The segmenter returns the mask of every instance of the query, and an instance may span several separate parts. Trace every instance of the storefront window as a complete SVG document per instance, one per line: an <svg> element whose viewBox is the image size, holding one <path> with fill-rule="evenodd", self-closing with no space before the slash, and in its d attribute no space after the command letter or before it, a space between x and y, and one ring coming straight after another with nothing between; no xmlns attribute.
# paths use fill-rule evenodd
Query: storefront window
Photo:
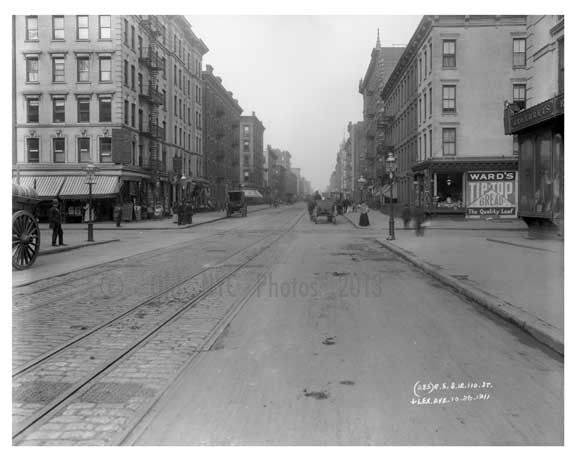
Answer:
<svg viewBox="0 0 576 461"><path fill-rule="evenodd" d="M461 208L463 205L463 196L462 192L463 188L462 177L462 173L438 173L436 176L436 195L435 199L438 208Z"/></svg>
<svg viewBox="0 0 576 461"><path fill-rule="evenodd" d="M563 185L564 187L563 178L564 163L563 152L563 139L562 135L558 134L554 136L553 157L553 162L552 169L553 167L552 194L553 195L552 202L552 208L554 217L559 217L563 215L563 202L564 194Z"/></svg>
<svg viewBox="0 0 576 461"><path fill-rule="evenodd" d="M536 213L544 213L551 212L552 206L552 173L551 169L552 165L551 158L551 141L547 138L539 138L537 142L536 161L537 170L535 175L537 179L536 184L536 188L534 196L536 209Z"/></svg>
<svg viewBox="0 0 576 461"><path fill-rule="evenodd" d="M520 199L519 208L520 211L529 212L533 211L532 207L534 194L534 161L533 144L531 139L524 139L520 146L519 169L519 195Z"/></svg>

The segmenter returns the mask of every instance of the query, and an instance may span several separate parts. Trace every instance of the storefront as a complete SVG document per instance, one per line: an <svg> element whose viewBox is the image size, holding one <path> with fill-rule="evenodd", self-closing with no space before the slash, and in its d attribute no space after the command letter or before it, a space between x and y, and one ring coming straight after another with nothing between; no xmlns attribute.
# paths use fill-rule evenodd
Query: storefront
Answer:
<svg viewBox="0 0 576 461"><path fill-rule="evenodd" d="M504 122L506 134L518 136L519 152L519 195L518 214L532 228L552 229L563 233L564 219L564 96L559 95L527 109L515 112L510 106L505 109Z"/></svg>
<svg viewBox="0 0 576 461"><path fill-rule="evenodd" d="M470 190L466 189L471 177L467 174L472 173L516 172L518 167L518 160L514 157L490 158L470 158L431 158L412 167L413 174L414 201L411 205L433 214L442 214L465 215L470 216L469 206L473 201Z"/></svg>

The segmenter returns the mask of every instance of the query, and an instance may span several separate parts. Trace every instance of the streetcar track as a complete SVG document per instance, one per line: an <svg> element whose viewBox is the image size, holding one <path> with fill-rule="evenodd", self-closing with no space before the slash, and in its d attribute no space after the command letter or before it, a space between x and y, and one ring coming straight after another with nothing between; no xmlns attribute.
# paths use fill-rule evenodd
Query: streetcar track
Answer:
<svg viewBox="0 0 576 461"><path fill-rule="evenodd" d="M263 254L298 224L305 213L301 212L290 226L276 234L272 233L224 259L230 259L243 252L249 251L253 247L272 237L271 241L267 243L254 254L249 254L247 260L239 262L231 271L226 273L208 287L200 292L173 312L150 328L135 341L118 353L114 355L83 378L75 383L65 391L28 417L21 423L16 425L13 435L13 441L23 437L25 433L44 421L64 406L69 401L82 390L86 388L105 372L112 370L115 365L119 366L121 361L137 351L139 347L149 341L165 327L190 310L203 299L214 293L216 289L222 285L243 269L249 268L252 261ZM205 271L201 271L183 282L159 295L153 297L157 298L195 278ZM126 313L107 323L108 326L128 314ZM96 332L95 330L85 335L75 343ZM35 366L33 364L25 370L21 370L20 375ZM211 328L211 332L220 327L221 321L215 327ZM63 346L60 351L71 346ZM41 361L44 362L50 357L46 357ZM52 356L57 355L56 351Z"/></svg>
<svg viewBox="0 0 576 461"><path fill-rule="evenodd" d="M217 234L210 235L203 239L194 240L188 243L178 242L168 246L149 250L112 260L84 267L79 270L75 270L27 282L22 283L18 285L13 285L13 290L26 287L37 284L68 276L74 273L82 274L78 277L50 285L50 289L71 283L86 277L84 272L97 267L116 263L140 257L147 257L144 260L152 258L167 251L173 252L177 251L183 244L190 245L197 243L202 244L213 237L222 236L232 232L238 232L254 223L247 221L243 221L236 228L220 230ZM265 216L265 223L277 218L280 215L290 211L290 208L283 209L271 216ZM27 295L37 294L46 290L45 287L33 292L24 293ZM104 267L102 270L89 275L97 275L108 270Z"/></svg>
<svg viewBox="0 0 576 461"><path fill-rule="evenodd" d="M13 371L12 378L16 377L32 368L37 366L44 362L66 348L80 341L126 316L140 307L151 302L182 285L215 268L228 267L234 267L234 265L223 265L224 262L260 243L275 234L272 232L259 240L226 256L220 261L202 269L184 280L179 281L166 289L130 307L118 315L92 328L51 350L30 362Z"/></svg>
<svg viewBox="0 0 576 461"><path fill-rule="evenodd" d="M160 292L155 292L143 299L138 299L138 295L133 301L129 299L138 294L139 290L137 285L129 292L125 294L126 300L133 306L128 309L116 309L117 314L113 318L121 317L128 312L137 308L144 303L149 302L155 298L161 297L165 293L170 291L192 279L195 275L190 276L182 275L182 268L172 272L178 275L176 282L165 288L160 286ZM65 341L57 345L53 344L48 350L40 351L23 364L14 369L13 378L23 371L32 367L36 361L43 357L48 357L53 354L55 350L61 350L63 344L73 344L79 340L89 335L92 330L90 326L90 330L69 336L69 331L61 330ZM265 239L277 233L279 229L273 230L269 229L267 233L260 238L247 245L244 245L240 248L227 256L223 256L219 261L214 262L210 262L197 273L200 274L212 268L222 265L243 251L247 251L253 246L255 246ZM67 298L67 303L70 304L69 300L70 295L67 293L55 296L49 301L41 306L35 305L29 308L23 308L22 312L28 315L29 312L48 306L58 304L63 298ZM101 312L107 303L111 302L106 297L102 296L100 301L102 304L98 308ZM19 338L14 335L14 340L21 341L24 346L26 346L25 337ZM99 324L104 324L109 323L107 318L105 321L100 321ZM283 219L281 225L287 221ZM70 325L70 329L77 329ZM98 326L94 331L100 329ZM190 258L197 258L197 255ZM76 301L72 300L72 305ZM121 302L117 306L121 306ZM290 221L291 217L287 222L291 222ZM84 331L84 329L79 330Z"/></svg>

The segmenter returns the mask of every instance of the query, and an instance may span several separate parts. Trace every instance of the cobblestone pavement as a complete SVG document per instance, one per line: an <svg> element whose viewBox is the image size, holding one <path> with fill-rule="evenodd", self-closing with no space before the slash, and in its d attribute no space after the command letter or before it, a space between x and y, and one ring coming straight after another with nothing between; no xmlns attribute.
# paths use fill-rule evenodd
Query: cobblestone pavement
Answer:
<svg viewBox="0 0 576 461"><path fill-rule="evenodd" d="M129 307L134 306L184 280L202 269L205 265L226 257L256 241L267 232L277 232L286 220L291 218L294 212L287 211L288 218L280 216L264 217L258 220L257 225L266 224L268 228L254 231L249 227L237 227L231 231L234 237L222 240L226 232L212 235L188 245L179 244L172 247L158 249L121 260L111 262L18 288L13 291L13 368L18 369L30 361L57 346L84 334L110 317L119 314Z"/></svg>
<svg viewBox="0 0 576 461"><path fill-rule="evenodd" d="M21 371L13 379L13 422L18 426L36 413L78 386L95 370L106 369L114 358L128 347L140 343L143 334L168 321L162 329L88 387L53 412L22 437L15 439L15 444L34 445L54 444L63 445L109 445L123 431L130 430L130 425L157 394L173 380L176 373L198 350L226 315L245 295L282 253L282 242L272 245L287 225L301 215L301 209L288 209L280 218L258 220L256 229L252 226L234 234L224 246L222 234L207 238L202 246L187 247L149 253L88 269L85 274L70 274L54 285L43 283L25 287L15 294L14 318L16 323L14 339L14 368ZM29 362L66 343L73 343L35 366ZM200 295L205 295L175 321L169 318ZM117 321L106 325L102 323L140 304ZM225 284L212 291L206 291L215 282L229 276ZM219 259L214 262L214 252L218 253ZM248 262L248 267L237 269Z"/></svg>

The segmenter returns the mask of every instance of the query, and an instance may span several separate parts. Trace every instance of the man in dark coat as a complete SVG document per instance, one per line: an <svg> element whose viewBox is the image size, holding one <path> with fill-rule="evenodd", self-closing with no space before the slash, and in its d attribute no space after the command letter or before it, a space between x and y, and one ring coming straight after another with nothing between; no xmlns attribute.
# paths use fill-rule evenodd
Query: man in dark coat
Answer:
<svg viewBox="0 0 576 461"><path fill-rule="evenodd" d="M52 246L56 246L56 241L58 237L59 246L64 246L63 239L62 220L60 211L58 205L58 200L54 199L51 207L48 214L49 218L49 225L52 230Z"/></svg>

